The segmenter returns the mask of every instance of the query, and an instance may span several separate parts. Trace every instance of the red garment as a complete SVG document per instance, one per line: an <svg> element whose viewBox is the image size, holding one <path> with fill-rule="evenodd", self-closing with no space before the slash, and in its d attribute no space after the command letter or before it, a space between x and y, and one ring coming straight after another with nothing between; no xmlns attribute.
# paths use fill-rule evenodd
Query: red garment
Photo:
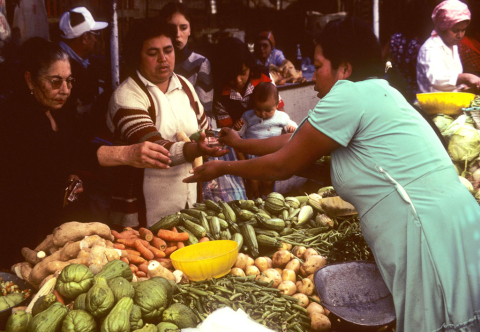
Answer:
<svg viewBox="0 0 480 332"><path fill-rule="evenodd" d="M480 76L480 42L473 38L465 36L462 40L459 45L459 50L460 56L464 71L464 73L470 73L475 75Z"/></svg>

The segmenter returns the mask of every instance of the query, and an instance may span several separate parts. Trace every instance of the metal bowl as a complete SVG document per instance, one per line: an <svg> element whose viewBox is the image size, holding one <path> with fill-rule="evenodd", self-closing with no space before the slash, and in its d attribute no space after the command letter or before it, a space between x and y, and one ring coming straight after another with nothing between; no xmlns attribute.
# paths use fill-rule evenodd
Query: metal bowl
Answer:
<svg viewBox="0 0 480 332"><path fill-rule="evenodd" d="M0 311L0 330L4 330L7 321L12 312L12 308L22 306L26 306L31 301L33 292L34 292L34 287L24 280L13 274L4 272L0 272L0 277L1 281L12 281L19 286L21 290L32 289L32 294L27 298L18 304L13 307Z"/></svg>

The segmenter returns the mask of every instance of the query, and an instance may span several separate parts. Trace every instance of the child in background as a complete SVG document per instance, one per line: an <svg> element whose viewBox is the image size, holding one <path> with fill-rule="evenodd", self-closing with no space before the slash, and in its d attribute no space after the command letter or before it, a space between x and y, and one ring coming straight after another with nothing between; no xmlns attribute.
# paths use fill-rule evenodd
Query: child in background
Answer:
<svg viewBox="0 0 480 332"><path fill-rule="evenodd" d="M277 111L277 107L279 103L279 98L276 86L269 82L260 82L254 89L251 97L253 101L254 109L246 111L239 120L235 123L234 127L239 133L243 137L247 139L262 139L281 135L283 131L287 133L292 133L296 130L297 125L285 112ZM247 196L252 199L267 195L273 191L274 187L274 181L261 181L248 179L247 182ZM242 154L237 153L238 159L246 159ZM247 155L247 158L251 159L257 156Z"/></svg>

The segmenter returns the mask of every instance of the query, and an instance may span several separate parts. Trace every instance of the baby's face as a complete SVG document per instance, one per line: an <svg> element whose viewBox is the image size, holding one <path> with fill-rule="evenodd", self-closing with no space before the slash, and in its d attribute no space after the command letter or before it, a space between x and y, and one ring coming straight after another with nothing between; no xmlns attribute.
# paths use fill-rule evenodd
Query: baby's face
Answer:
<svg viewBox="0 0 480 332"><path fill-rule="evenodd" d="M256 100L254 106L254 111L256 115L264 120L270 119L274 116L277 106L274 96L270 96L266 101L262 102Z"/></svg>

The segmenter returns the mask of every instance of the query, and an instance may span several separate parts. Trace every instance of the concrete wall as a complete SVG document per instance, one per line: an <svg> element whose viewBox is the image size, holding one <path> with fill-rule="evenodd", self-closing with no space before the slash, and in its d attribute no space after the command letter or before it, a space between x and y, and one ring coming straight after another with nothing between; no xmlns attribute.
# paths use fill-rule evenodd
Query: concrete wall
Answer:
<svg viewBox="0 0 480 332"><path fill-rule="evenodd" d="M320 99L317 96L317 92L313 90L315 84L311 81L303 84L295 84L284 86L278 86L278 90L281 97L285 103L285 110L292 120L299 124L307 115L309 110L313 109Z"/></svg>

